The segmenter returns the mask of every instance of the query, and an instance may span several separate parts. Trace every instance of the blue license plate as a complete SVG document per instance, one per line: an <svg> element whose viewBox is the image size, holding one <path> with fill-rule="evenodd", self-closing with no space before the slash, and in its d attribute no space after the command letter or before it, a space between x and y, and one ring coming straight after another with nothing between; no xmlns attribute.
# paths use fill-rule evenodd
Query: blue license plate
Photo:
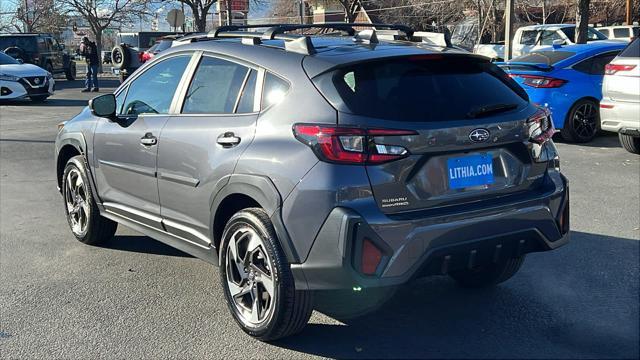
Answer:
<svg viewBox="0 0 640 360"><path fill-rule="evenodd" d="M452 189L457 189L476 186L492 184L494 182L492 154L490 153L459 157L447 159L449 186Z"/></svg>

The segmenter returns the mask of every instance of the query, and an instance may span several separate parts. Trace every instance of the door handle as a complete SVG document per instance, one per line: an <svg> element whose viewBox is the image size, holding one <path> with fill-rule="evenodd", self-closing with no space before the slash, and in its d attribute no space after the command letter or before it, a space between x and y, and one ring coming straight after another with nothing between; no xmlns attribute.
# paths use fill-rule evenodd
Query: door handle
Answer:
<svg viewBox="0 0 640 360"><path fill-rule="evenodd" d="M240 143L241 139L242 138L235 136L236 135L232 132L226 132L218 137L216 142L224 147L231 147L236 145Z"/></svg>
<svg viewBox="0 0 640 360"><path fill-rule="evenodd" d="M157 138L151 133L147 133L140 139L140 143L145 146L152 146L157 144Z"/></svg>

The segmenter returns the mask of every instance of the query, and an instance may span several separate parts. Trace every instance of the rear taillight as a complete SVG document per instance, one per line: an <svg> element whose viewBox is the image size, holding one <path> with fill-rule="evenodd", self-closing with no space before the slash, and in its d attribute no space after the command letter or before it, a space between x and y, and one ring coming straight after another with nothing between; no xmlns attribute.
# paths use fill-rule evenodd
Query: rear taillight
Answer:
<svg viewBox="0 0 640 360"><path fill-rule="evenodd" d="M375 143L375 137L418 135L415 131L384 129L370 129L302 124L296 124L293 128L294 136L303 143L311 147L319 158L324 161L347 164L378 164L396 160L406 157L410 154L403 146Z"/></svg>
<svg viewBox="0 0 640 360"><path fill-rule="evenodd" d="M607 64L605 67L605 74L608 75L613 75L619 72L629 71L635 69L636 65L613 64Z"/></svg>
<svg viewBox="0 0 640 360"><path fill-rule="evenodd" d="M139 59L141 63L143 63L153 58L153 55L151 53L145 52L140 52L139 55Z"/></svg>
<svg viewBox="0 0 640 360"><path fill-rule="evenodd" d="M537 88L557 88L562 86L568 82L568 81L561 79L543 76L531 75L515 75L512 77L518 77L523 78L523 83L526 85Z"/></svg>
<svg viewBox="0 0 640 360"><path fill-rule="evenodd" d="M550 113L548 109L544 108L539 108L532 116L527 119L527 123L529 128L530 141L535 142L533 143L541 144L551 139L555 131L553 124L550 117Z"/></svg>

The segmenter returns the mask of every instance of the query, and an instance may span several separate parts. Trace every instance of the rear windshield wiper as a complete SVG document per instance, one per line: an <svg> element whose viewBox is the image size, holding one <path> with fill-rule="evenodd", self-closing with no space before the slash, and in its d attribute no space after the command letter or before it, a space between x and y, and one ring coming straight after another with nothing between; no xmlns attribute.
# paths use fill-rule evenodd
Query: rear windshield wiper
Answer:
<svg viewBox="0 0 640 360"><path fill-rule="evenodd" d="M475 118L488 115L490 114L503 112L511 110L516 108L519 106L516 104L494 104L492 105L482 106L474 108L467 113L467 117L471 118Z"/></svg>

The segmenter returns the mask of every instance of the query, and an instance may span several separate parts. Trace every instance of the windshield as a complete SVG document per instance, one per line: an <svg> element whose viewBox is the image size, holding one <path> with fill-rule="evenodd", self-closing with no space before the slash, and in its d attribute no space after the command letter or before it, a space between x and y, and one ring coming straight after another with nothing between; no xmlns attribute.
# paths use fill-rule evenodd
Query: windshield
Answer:
<svg viewBox="0 0 640 360"><path fill-rule="evenodd" d="M314 80L322 92L339 111L376 118L401 121L429 122L434 121L460 120L481 115L488 109L492 112L502 112L514 109L527 103L526 94L498 67L488 62L466 57L438 57L431 59L421 56L413 56L363 63L346 67L321 75ZM496 111L492 110L498 103L501 107Z"/></svg>
<svg viewBox="0 0 640 360"><path fill-rule="evenodd" d="M540 64L553 65L574 55L574 52L566 51L533 51L533 52L514 58L510 61L513 62L527 63Z"/></svg>
<svg viewBox="0 0 640 360"><path fill-rule="evenodd" d="M587 41L607 40L607 37L599 31L593 28L589 27L588 30ZM566 27L561 29L562 32L573 42L575 42L575 26L573 27Z"/></svg>
<svg viewBox="0 0 640 360"><path fill-rule="evenodd" d="M158 45L155 50L158 53L167 49L171 47L173 41L169 39L163 39Z"/></svg>
<svg viewBox="0 0 640 360"><path fill-rule="evenodd" d="M4 51L8 48L13 47L17 47L25 51L30 52L37 52L36 38L32 36L26 36L4 37L0 37L0 51Z"/></svg>
<svg viewBox="0 0 640 360"><path fill-rule="evenodd" d="M0 52L0 65L8 65L19 64L19 62L18 61L2 52Z"/></svg>

